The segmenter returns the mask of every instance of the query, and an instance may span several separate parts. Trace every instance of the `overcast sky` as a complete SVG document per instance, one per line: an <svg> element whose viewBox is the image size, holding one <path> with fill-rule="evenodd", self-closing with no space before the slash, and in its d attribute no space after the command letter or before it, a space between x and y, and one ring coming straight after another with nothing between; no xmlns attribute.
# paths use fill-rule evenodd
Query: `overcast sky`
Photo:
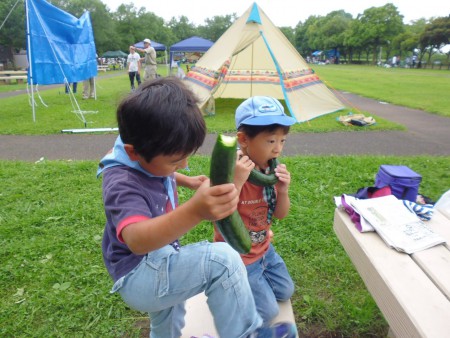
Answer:
<svg viewBox="0 0 450 338"><path fill-rule="evenodd" d="M446 16L450 14L450 2L446 0L426 0L417 2L409 0L398 0L392 1L382 0L270 0L260 0L256 2L277 27L288 26L295 27L299 21L304 22L310 15L324 16L333 11L342 9L348 13L352 14L354 18L370 7L380 7L388 3L393 3L404 18L403 22L407 24L416 19ZM206 18L236 13L239 18L255 1L253 0L132 0L101 0L114 12L121 3L127 4L131 3L137 8L143 7L161 17L167 22L173 17L177 18L183 15L196 25L203 25Z"/></svg>

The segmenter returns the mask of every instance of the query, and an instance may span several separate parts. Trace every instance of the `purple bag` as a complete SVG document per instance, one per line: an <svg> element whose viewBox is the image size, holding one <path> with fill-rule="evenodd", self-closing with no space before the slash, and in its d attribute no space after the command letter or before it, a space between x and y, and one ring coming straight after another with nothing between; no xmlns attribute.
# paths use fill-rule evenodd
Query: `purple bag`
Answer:
<svg viewBox="0 0 450 338"><path fill-rule="evenodd" d="M393 195L399 199L408 200L412 202L416 202L419 187L422 177L406 166L385 165L381 165L375 179L375 187L382 188L386 186L390 186Z"/></svg>

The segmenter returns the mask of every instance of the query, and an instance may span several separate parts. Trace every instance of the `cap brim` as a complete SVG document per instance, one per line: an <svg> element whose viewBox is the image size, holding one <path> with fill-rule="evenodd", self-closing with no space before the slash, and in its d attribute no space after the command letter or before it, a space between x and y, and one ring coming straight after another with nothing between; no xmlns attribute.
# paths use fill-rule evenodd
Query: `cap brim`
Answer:
<svg viewBox="0 0 450 338"><path fill-rule="evenodd" d="M284 126L290 126L296 123L297 122L294 118L284 115L283 116L279 115L274 115L272 116L268 115L266 116L255 116L251 118L247 119L240 123L240 125L244 124L246 125L261 126L265 125L278 124Z"/></svg>

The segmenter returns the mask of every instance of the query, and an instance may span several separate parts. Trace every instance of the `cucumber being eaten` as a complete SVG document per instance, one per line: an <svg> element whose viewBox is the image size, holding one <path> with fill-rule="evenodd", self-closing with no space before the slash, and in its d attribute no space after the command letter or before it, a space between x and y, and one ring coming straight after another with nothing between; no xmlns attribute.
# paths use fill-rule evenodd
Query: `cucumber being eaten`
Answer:
<svg viewBox="0 0 450 338"><path fill-rule="evenodd" d="M278 182L278 178L275 174L275 169L279 163L278 159L276 158L272 158L274 159L269 160L269 165L270 169L269 174L265 174L260 171L256 169L253 169L250 174L248 178L248 181L253 184L260 186L271 186L277 183Z"/></svg>
<svg viewBox="0 0 450 338"><path fill-rule="evenodd" d="M219 134L213 150L211 159L210 176L211 183L213 186L233 182L236 158L237 144L237 138L233 136L228 136ZM216 221L216 225L226 242L238 252L241 253L247 253L250 251L252 242L249 234L237 210L229 216L223 219Z"/></svg>

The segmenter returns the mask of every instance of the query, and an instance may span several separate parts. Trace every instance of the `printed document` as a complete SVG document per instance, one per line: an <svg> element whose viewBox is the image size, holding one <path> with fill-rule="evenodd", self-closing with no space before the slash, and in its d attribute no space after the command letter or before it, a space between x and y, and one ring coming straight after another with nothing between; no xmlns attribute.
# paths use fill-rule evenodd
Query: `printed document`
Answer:
<svg viewBox="0 0 450 338"><path fill-rule="evenodd" d="M353 207L365 220L369 222L374 229L387 244L399 251L404 252L409 254L435 246L446 242L444 238L435 232L430 228L405 206L402 201L391 195L381 197L368 199L356 199L351 202Z"/></svg>

